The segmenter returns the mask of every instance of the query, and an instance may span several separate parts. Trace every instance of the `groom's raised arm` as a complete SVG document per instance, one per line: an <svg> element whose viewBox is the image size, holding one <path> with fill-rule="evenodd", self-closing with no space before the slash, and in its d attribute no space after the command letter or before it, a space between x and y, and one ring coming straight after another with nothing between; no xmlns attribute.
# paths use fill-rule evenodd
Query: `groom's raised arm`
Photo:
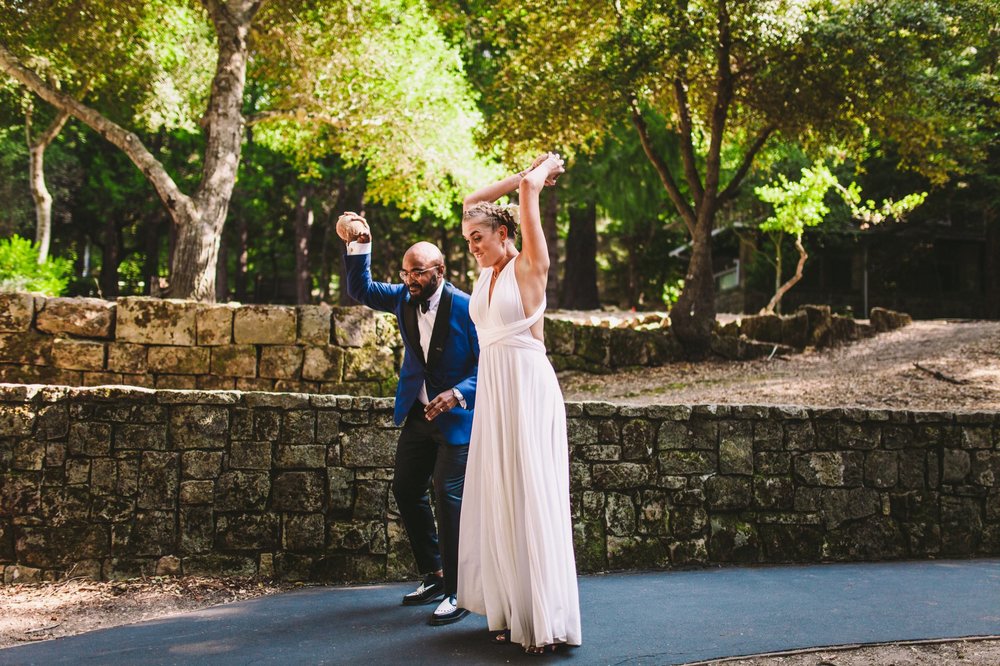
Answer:
<svg viewBox="0 0 1000 666"><path fill-rule="evenodd" d="M367 224L361 217L352 213L345 213L337 222L337 232L347 245L344 257L347 280L347 293L353 299L370 308L382 311L393 312L398 302L402 286L373 281L371 275L371 234Z"/></svg>

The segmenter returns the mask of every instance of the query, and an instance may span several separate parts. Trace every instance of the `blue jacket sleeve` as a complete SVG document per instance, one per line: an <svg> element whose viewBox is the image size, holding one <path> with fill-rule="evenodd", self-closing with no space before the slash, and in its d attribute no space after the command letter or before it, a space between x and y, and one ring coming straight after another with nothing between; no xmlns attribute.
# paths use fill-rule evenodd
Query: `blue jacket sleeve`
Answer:
<svg viewBox="0 0 1000 666"><path fill-rule="evenodd" d="M381 282L374 282L371 277L370 262L371 254L352 255L344 254L344 259L347 276L347 291L349 296L360 303L373 309L388 312L394 312L399 301L404 286Z"/></svg>
<svg viewBox="0 0 1000 666"><path fill-rule="evenodd" d="M462 394L465 399L468 410L474 409L477 384L478 369L479 347L478 338L475 326L469 319L466 326L470 352L472 359L472 366L470 375L457 384L456 387Z"/></svg>

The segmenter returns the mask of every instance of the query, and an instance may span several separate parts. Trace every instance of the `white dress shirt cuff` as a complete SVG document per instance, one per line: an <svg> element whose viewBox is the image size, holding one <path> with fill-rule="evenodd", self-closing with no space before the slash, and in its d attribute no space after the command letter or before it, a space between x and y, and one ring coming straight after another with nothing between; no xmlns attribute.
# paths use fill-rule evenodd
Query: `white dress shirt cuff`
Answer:
<svg viewBox="0 0 1000 666"><path fill-rule="evenodd" d="M371 254L371 242L366 243L362 243L358 241L353 241L347 244L347 255L356 255Z"/></svg>

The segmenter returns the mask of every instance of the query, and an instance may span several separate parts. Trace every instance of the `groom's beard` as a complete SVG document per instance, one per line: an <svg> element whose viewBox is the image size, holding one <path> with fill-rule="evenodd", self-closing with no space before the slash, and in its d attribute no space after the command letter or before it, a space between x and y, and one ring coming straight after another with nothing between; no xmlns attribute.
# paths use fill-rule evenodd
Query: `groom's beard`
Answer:
<svg viewBox="0 0 1000 666"><path fill-rule="evenodd" d="M416 304L429 301L430 297L437 291L440 281L436 274L430 278L426 284L418 283L420 290L416 292L411 290L410 293L411 300Z"/></svg>

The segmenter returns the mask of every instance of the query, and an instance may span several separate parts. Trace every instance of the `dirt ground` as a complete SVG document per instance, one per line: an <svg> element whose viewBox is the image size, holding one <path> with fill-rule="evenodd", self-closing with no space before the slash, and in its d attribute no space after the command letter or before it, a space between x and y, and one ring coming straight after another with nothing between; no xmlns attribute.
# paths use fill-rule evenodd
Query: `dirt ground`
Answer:
<svg viewBox="0 0 1000 666"><path fill-rule="evenodd" d="M750 362L680 363L598 377L579 373L562 373L560 380L567 400L603 400L633 404L673 403L768 404L947 410L1000 410L1000 322L925 321L845 347ZM146 620L291 589L293 585L245 579L163 578L118 582L101 582L73 579L57 583L0 586L0 648ZM985 640L975 639L840 648L704 662L729 666L907 666L1000 665L1000 636Z"/></svg>
<svg viewBox="0 0 1000 666"><path fill-rule="evenodd" d="M743 362L710 361L701 363L676 363L600 376L578 372L562 372L560 380L566 400L600 400L632 404L775 404L820 407L857 406L875 408L965 411L1000 410L1000 321L923 321L843 347Z"/></svg>
<svg viewBox="0 0 1000 666"><path fill-rule="evenodd" d="M939 666L997 666L1000 662L1000 638L990 637L951 641L919 641L908 643L894 643L871 646L846 646L838 648L810 650L784 654L699 662L687 666Z"/></svg>
<svg viewBox="0 0 1000 666"><path fill-rule="evenodd" d="M158 577L125 581L97 581L75 578L53 583L0 585L0 648L36 641L68 636L94 630L134 623L225 603L243 600L292 589L295 585L242 578L208 578L187 576L183 577Z"/></svg>

